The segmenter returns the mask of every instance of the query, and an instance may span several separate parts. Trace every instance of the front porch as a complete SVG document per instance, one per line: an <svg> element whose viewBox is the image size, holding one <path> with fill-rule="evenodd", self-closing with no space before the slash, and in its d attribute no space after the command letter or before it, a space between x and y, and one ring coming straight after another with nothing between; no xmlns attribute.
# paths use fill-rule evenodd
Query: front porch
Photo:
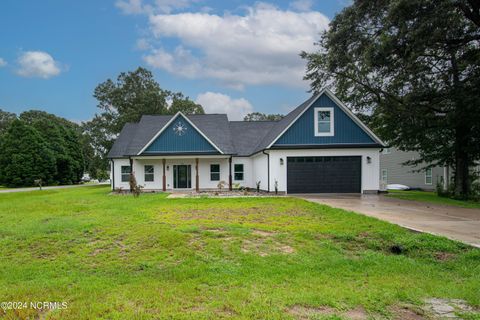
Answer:
<svg viewBox="0 0 480 320"><path fill-rule="evenodd" d="M112 185L113 189L123 188L121 189L129 189L129 175L131 171L134 174L138 185L142 186L144 191L194 191L218 189L219 182L223 181L223 188L232 190L232 157L228 155L196 155L194 156L138 156L127 159L115 159L113 163L114 171Z"/></svg>

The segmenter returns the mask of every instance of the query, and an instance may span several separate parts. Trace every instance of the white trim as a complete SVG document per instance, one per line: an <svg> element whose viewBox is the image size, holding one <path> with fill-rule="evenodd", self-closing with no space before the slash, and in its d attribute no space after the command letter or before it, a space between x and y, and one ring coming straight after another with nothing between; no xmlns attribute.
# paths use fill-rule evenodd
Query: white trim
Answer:
<svg viewBox="0 0 480 320"><path fill-rule="evenodd" d="M288 130L312 105L324 92L328 96L356 123L376 142L386 147L386 144L371 131L357 116L336 97L328 88L325 88L319 92L315 97L308 105L280 134L268 145L266 149L268 149Z"/></svg>
<svg viewBox="0 0 480 320"><path fill-rule="evenodd" d="M179 111L160 129L157 133L140 151L137 155L139 155L143 153L160 135L178 116L182 116L193 128L197 130L197 132L201 134L203 138L204 138L218 151L222 154L224 154L224 152L222 151L196 126L194 124L191 120L186 117L183 113Z"/></svg>
<svg viewBox="0 0 480 320"><path fill-rule="evenodd" d="M314 108L314 134L316 137L323 136L334 136L334 108L330 107L318 107ZM330 125L329 132L319 132L318 127L318 113L323 111L328 111L330 114Z"/></svg>
<svg viewBox="0 0 480 320"><path fill-rule="evenodd" d="M433 169L431 168L427 168L425 171L424 181L426 185L433 185ZM427 172L430 171L430 181L431 179L430 183L427 183Z"/></svg>
<svg viewBox="0 0 480 320"><path fill-rule="evenodd" d="M384 183L388 183L388 169L381 169L380 180ZM383 179L384 175L385 172L385 179Z"/></svg>

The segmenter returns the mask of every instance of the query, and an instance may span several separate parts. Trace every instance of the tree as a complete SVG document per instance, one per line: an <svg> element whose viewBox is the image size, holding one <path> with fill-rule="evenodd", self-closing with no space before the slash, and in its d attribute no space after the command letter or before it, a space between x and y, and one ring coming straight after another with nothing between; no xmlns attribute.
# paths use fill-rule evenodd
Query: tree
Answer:
<svg viewBox="0 0 480 320"><path fill-rule="evenodd" d="M469 197L471 181L469 169L480 156L480 37L479 27L467 16L466 11L474 18L478 10L473 1L463 0L425 0L365 1L357 0L334 18L328 31L323 34L318 44L321 48L318 52L301 54L307 61L307 73L305 78L311 81L311 90L318 91L326 85L333 86L338 96L358 111L371 111L374 125L382 137L400 149L419 151L421 158L414 163L428 162L432 165L450 165L454 167L455 181L455 195L459 197Z"/></svg>
<svg viewBox="0 0 480 320"><path fill-rule="evenodd" d="M90 121L82 124L84 139L84 149L88 159L87 169L93 178L99 172L105 170L108 166L106 156L118 134L126 123L139 121L142 115L152 115L173 114L180 111L186 114L203 114L204 110L201 105L195 103L181 93L177 93L162 89L149 70L139 67L134 71L122 72L115 81L109 79L95 87L94 96L98 101L97 107L102 111Z"/></svg>
<svg viewBox="0 0 480 320"><path fill-rule="evenodd" d="M168 96L171 100L171 104L167 112L170 114L175 114L180 111L185 114L204 114L203 107L199 104L198 104L186 97L181 93L176 93L168 92Z"/></svg>
<svg viewBox="0 0 480 320"><path fill-rule="evenodd" d="M0 111L0 135L5 132L8 127L16 118L16 115L17 114L5 111L4 112L1 108Z"/></svg>
<svg viewBox="0 0 480 320"><path fill-rule="evenodd" d="M143 114L166 114L168 108L166 100L168 93L161 89L158 83L155 81L151 72L144 68L139 67L134 72L122 72L117 78L116 82L110 79L98 85L94 91L94 97L99 101L97 106L102 112L95 117L101 119L102 125L110 134L118 134L127 122L138 122Z"/></svg>
<svg viewBox="0 0 480 320"><path fill-rule="evenodd" d="M284 116L285 115L277 114L268 114L257 112L247 114L244 118L244 121L276 121L281 120Z"/></svg>
<svg viewBox="0 0 480 320"><path fill-rule="evenodd" d="M82 177L84 169L84 158L82 150L82 146L80 136L80 130L78 125L68 120L43 111L33 110L21 113L19 118L29 125L36 129L39 134L40 134L55 157L56 169L56 173L53 179L53 183L64 184L70 184L79 182Z"/></svg>
<svg viewBox="0 0 480 320"><path fill-rule="evenodd" d="M56 173L56 167L54 155L41 135L37 130L23 121L16 119L10 125L3 136L0 142L0 183L9 187L34 186L34 180L40 179L46 184L51 184Z"/></svg>

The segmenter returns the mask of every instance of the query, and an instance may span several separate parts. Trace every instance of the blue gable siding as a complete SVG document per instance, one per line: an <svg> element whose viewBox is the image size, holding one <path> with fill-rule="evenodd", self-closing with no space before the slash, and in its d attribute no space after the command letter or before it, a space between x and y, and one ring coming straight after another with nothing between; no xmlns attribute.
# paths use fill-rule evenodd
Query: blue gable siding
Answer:
<svg viewBox="0 0 480 320"><path fill-rule="evenodd" d="M180 114L152 143L143 153L195 153L195 152L202 153L206 152L211 153L219 153L217 149L213 146ZM174 129L180 121L186 129L186 133L180 136L175 133Z"/></svg>
<svg viewBox="0 0 480 320"><path fill-rule="evenodd" d="M319 144L366 144L375 143L375 141L360 127L340 108L336 104L332 99L325 94L319 97L281 137L275 142L274 146L289 145L304 145ZM334 136L315 136L314 117L314 107L330 107L334 108Z"/></svg>

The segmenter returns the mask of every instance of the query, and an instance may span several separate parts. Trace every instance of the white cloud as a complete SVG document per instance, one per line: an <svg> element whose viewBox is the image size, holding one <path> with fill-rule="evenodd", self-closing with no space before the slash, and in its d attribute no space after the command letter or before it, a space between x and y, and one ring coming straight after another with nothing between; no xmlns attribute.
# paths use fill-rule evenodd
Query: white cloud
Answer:
<svg viewBox="0 0 480 320"><path fill-rule="evenodd" d="M198 95L195 102L202 105L206 113L220 113L228 115L229 120L242 120L245 115L252 112L253 108L249 101L243 98L237 99L233 99L229 96L224 94L211 92L206 92Z"/></svg>
<svg viewBox="0 0 480 320"><path fill-rule="evenodd" d="M307 11L311 10L312 4L313 6L313 1L311 0L296 0L298 1L293 1L290 5L291 8L298 11Z"/></svg>
<svg viewBox="0 0 480 320"><path fill-rule="evenodd" d="M141 50L142 51L152 49L152 45L150 44L149 40L144 38L141 38L137 40L135 47L137 50Z"/></svg>
<svg viewBox="0 0 480 320"><path fill-rule="evenodd" d="M188 8L195 0L160 0L148 1L144 2L143 0L116 0L115 6L121 10L125 14L143 14L166 13L170 13L175 10Z"/></svg>
<svg viewBox="0 0 480 320"><path fill-rule="evenodd" d="M3 67L7 65L7 63L4 59L0 57L0 67Z"/></svg>
<svg viewBox="0 0 480 320"><path fill-rule="evenodd" d="M246 85L271 84L282 84L288 86L306 86L302 81L305 65L299 55L302 50L309 51L314 50L314 42L318 40L320 32L328 27L329 19L320 12L297 12L281 10L271 5L258 3L253 7L248 7L245 15L224 14L223 16L201 12L150 15L150 28L156 39L177 38L181 44L169 52L164 48L154 49L143 58L150 66L168 71L173 74L189 78L213 78L231 87L240 88Z"/></svg>
<svg viewBox="0 0 480 320"><path fill-rule="evenodd" d="M38 77L46 79L60 74L61 70L59 63L54 60L52 56L45 52L39 51L29 51L22 53L18 59L19 68L16 73L21 76L28 77Z"/></svg>

